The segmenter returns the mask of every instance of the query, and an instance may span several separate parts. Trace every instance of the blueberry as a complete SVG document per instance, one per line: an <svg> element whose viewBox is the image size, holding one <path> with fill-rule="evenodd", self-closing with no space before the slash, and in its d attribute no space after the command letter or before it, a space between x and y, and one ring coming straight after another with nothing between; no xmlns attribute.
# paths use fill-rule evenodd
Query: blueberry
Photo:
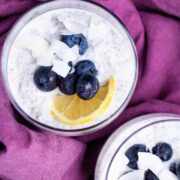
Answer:
<svg viewBox="0 0 180 180"><path fill-rule="evenodd" d="M178 162L174 162L170 164L170 166L169 170L178 177L179 180L180 178L180 163Z"/></svg>
<svg viewBox="0 0 180 180"><path fill-rule="evenodd" d="M52 67L40 67L35 71L34 76L34 83L36 84L37 88L41 90L42 91L46 91L46 92L54 90L58 85L58 77L56 73L51 70Z"/></svg>
<svg viewBox="0 0 180 180"><path fill-rule="evenodd" d="M79 54L82 55L85 53L88 48L88 43L86 37L82 34L75 34L71 35L62 35L61 40L63 42L69 46L71 48L76 45L80 46L79 47Z"/></svg>
<svg viewBox="0 0 180 180"><path fill-rule="evenodd" d="M74 35L62 35L61 40L63 42L70 48L71 48L76 45L77 45L78 42L76 40L78 39L74 37L76 36Z"/></svg>
<svg viewBox="0 0 180 180"><path fill-rule="evenodd" d="M97 75L97 71L95 66L93 62L89 60L81 60L83 61L79 61L75 66L75 73L78 75L88 74Z"/></svg>
<svg viewBox="0 0 180 180"><path fill-rule="evenodd" d="M159 142L161 143L155 144L157 145L153 147L152 152L152 153L156 155L163 161L167 161L172 157L173 153L172 147L168 144L163 142Z"/></svg>
<svg viewBox="0 0 180 180"><path fill-rule="evenodd" d="M87 100L93 98L95 96L99 89L99 83L96 77L90 74L86 74L81 76L80 77L77 82L76 89L76 91L79 97L85 100Z"/></svg>
<svg viewBox="0 0 180 180"><path fill-rule="evenodd" d="M169 170L176 175L177 175L177 165L174 161L173 163L171 163Z"/></svg>
<svg viewBox="0 0 180 180"><path fill-rule="evenodd" d="M69 67L71 68L69 72L70 74L73 70L73 62L71 61L69 61L68 64Z"/></svg>
<svg viewBox="0 0 180 180"><path fill-rule="evenodd" d="M129 159L129 164L128 162L127 166L133 169L138 169L137 163L138 159L138 152L147 152L147 149L145 145L141 144L136 144L132 146L126 151L126 152L125 154L128 159Z"/></svg>
<svg viewBox="0 0 180 180"><path fill-rule="evenodd" d="M85 36L81 35L81 40L79 46L79 54L82 55L85 53L88 48L88 44L87 40Z"/></svg>
<svg viewBox="0 0 180 180"><path fill-rule="evenodd" d="M69 65L72 69L73 65L73 62L72 61L68 61L68 67Z"/></svg>
<svg viewBox="0 0 180 180"><path fill-rule="evenodd" d="M77 77L74 73L72 74L67 75L65 78L62 78L60 83L59 86L61 92L67 95L72 95L76 93L76 87Z"/></svg>
<svg viewBox="0 0 180 180"><path fill-rule="evenodd" d="M159 180L159 179L152 171L148 169L149 170L145 171L145 175L144 180Z"/></svg>
<svg viewBox="0 0 180 180"><path fill-rule="evenodd" d="M178 163L176 167L176 174L179 180L180 178L180 163Z"/></svg>

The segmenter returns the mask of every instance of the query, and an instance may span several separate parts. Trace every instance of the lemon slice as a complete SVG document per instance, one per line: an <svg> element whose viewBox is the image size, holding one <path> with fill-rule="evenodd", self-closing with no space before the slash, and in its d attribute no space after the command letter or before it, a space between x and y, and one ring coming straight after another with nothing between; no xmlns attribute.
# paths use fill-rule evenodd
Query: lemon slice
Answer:
<svg viewBox="0 0 180 180"><path fill-rule="evenodd" d="M59 95L54 98L52 107L51 112L54 118L58 120L62 123L73 126L89 122L95 119L103 113L108 107L109 106L113 96L115 87L115 81L113 76L104 86L101 86L97 94L92 99L88 100L84 100L80 98L76 95L69 96L65 95Z"/></svg>

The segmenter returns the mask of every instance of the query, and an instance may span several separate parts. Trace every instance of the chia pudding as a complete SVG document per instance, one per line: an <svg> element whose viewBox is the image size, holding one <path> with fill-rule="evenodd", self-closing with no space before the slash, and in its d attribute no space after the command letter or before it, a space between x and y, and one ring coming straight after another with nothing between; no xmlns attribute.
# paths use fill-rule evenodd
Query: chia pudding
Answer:
<svg viewBox="0 0 180 180"><path fill-rule="evenodd" d="M58 8L60 9L50 10L33 18L29 21L24 26L17 35L13 42L9 53L7 65L7 78L11 94L17 105L21 108L23 112L36 121L51 127L59 129L70 130L81 129L90 127L102 122L118 111L121 106L126 103L127 100L136 80L137 72L137 65L135 52L130 40L121 24L121 29L117 30L113 25L104 18L94 13L82 9L70 8ZM97 71L96 78L99 83L99 87L103 86L113 76L115 84L112 99L108 107L102 114L91 121L73 126L65 124L59 121L52 115L51 110L52 103L55 96L63 94L59 87L53 86L51 90L46 92L38 87L34 79L35 73L39 67L52 67L52 72L56 73L64 78L67 76L67 72L74 71L77 64L84 60L90 60ZM79 35L77 36L85 39L89 45L83 49L77 45L70 46L68 41L61 39L72 36ZM59 65L55 65L56 55L60 55L60 59L67 59ZM70 69L69 62L75 67L71 68ZM66 43L67 47L66 47L61 43ZM49 3L50 5L54 3Z"/></svg>
<svg viewBox="0 0 180 180"><path fill-rule="evenodd" d="M163 114L153 114L151 115L143 116L135 119L131 121L123 126L112 135L104 147L100 156L99 161L97 165L96 179L117 180L176 180L180 179L180 163L179 159L180 155L180 150L179 152L180 144L179 132L180 124L179 117L175 115Z"/></svg>

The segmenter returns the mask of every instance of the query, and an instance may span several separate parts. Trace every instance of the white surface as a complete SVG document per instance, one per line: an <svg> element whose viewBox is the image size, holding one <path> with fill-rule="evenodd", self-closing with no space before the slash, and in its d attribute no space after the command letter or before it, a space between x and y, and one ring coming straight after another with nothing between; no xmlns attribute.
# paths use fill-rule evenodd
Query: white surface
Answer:
<svg viewBox="0 0 180 180"><path fill-rule="evenodd" d="M8 77L10 88L15 99L20 107L32 118L40 122L53 127L64 129L76 129L88 127L100 122L107 118L120 108L119 107L123 104L130 92L135 79L136 66L134 50L122 26L121 34L115 29L104 19L96 15L83 10L67 9L61 9L59 10L55 10L44 14L36 18L27 24L17 37L13 45L9 56L8 67ZM113 74L115 77L115 93L109 108L98 118L89 123L73 127L61 124L50 115L50 110L52 99L56 94L60 93L58 89L49 93L45 93L37 89L33 81L33 73L38 66L36 57L33 57L31 53L25 49L21 48L21 42L23 42L23 38L29 36L34 31L42 37L48 42L51 43L53 39L57 39L59 36L58 32L63 32L65 29L60 20L66 21L66 19L71 19L81 21L83 21L97 25L102 24L109 27L110 32L104 34L104 36L98 36L89 40L88 38L89 48L83 56L79 56L73 63L75 63L80 60L89 59L94 62L98 70L98 79L102 84L108 80ZM77 52L77 47L73 47L73 52Z"/></svg>

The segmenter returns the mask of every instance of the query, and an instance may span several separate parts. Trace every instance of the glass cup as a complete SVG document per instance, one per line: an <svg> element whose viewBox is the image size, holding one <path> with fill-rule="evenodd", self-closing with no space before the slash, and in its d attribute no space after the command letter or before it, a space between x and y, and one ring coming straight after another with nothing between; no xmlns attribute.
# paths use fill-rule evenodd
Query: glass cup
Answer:
<svg viewBox="0 0 180 180"><path fill-rule="evenodd" d="M113 14L108 10L98 4L91 2L75 0L63 0L61 1L52 1L36 7L31 10L22 17L20 19L14 26L11 30L5 42L2 53L2 73L5 87L9 97L12 103L19 113L28 121L41 129L45 130L62 135L71 136L77 136L91 133L103 128L109 124L120 115L127 105L134 91L136 85L138 73L138 59L135 46L132 39L127 30L120 20ZM124 101L119 108L110 114L109 117L98 123L87 127L83 127L78 129L62 129L50 126L42 123L32 118L30 114L27 114L17 102L13 94L9 84L7 70L10 51L14 41L25 25L35 18L49 11L60 9L63 8L72 8L85 10L100 16L108 21L119 33L123 33L130 45L130 47L133 53L135 67L134 78L133 82L127 96Z"/></svg>
<svg viewBox="0 0 180 180"><path fill-rule="evenodd" d="M102 149L97 162L96 167L95 176L95 180L117 180L123 174L127 171L127 167L125 163L126 162L123 157L125 153L128 148L135 144L145 144L149 148L153 147L156 144L160 142L166 142L173 145L174 140L176 145L177 141L177 138L172 136L177 136L177 134L171 135L175 131L174 127L177 130L180 125L180 116L178 115L162 113L156 113L154 114L150 114L138 117L126 123L114 132L107 141ZM173 123L178 123L179 126L176 124L172 127ZM172 163L169 160L168 163ZM166 135L163 136L164 132ZM156 129L153 128L156 127Z"/></svg>

